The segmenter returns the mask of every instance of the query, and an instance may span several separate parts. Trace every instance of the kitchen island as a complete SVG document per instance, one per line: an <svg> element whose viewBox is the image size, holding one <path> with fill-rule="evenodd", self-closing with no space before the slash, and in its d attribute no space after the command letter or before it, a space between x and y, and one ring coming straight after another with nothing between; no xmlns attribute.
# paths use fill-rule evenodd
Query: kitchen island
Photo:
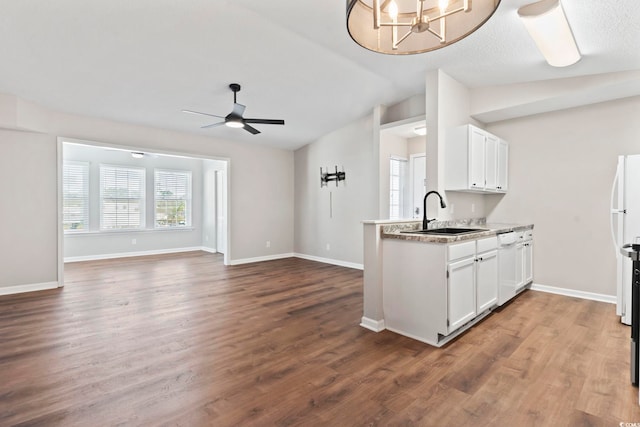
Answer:
<svg viewBox="0 0 640 427"><path fill-rule="evenodd" d="M474 230L456 235L423 234L418 230L423 227L417 220L395 221L364 221L364 310L361 326L376 331L387 329L435 346L441 346L478 322L493 310L529 286L532 280L532 224L489 224L482 218L467 220L432 222L428 228L462 227Z"/></svg>

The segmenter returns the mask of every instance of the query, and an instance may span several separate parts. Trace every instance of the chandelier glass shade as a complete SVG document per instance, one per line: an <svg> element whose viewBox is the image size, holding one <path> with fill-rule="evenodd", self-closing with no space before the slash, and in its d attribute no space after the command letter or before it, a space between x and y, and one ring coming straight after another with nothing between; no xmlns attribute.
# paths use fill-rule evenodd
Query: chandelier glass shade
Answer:
<svg viewBox="0 0 640 427"><path fill-rule="evenodd" d="M480 27L493 15L501 0L347 0L347 26L349 34L355 42L365 48L376 52L395 55L423 53L441 48L456 42L471 34Z"/></svg>

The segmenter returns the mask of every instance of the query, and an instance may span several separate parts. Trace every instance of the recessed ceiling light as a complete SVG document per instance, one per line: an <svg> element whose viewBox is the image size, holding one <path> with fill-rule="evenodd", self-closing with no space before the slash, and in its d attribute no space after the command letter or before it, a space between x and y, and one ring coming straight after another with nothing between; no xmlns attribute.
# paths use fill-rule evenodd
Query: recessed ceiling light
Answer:
<svg viewBox="0 0 640 427"><path fill-rule="evenodd" d="M144 157L144 153L142 152L131 152L131 156L134 158L139 159Z"/></svg>

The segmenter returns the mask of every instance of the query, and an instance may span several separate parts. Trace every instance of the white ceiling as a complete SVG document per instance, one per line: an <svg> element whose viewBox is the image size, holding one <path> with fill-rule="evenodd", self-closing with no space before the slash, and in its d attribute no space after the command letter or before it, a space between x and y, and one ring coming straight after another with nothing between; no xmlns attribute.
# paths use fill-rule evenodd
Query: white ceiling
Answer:
<svg viewBox="0 0 640 427"><path fill-rule="evenodd" d="M563 5L584 58L573 66L559 69L548 66L518 19L516 9L534 0L504 0L488 23L466 39L441 50L413 56L388 56L367 51L353 42L346 31L346 0L253 0L0 0L0 90L60 111L213 136L236 141L296 149L345 124L370 113L376 104L392 104L424 90L425 71L439 68L470 88L640 69L640 0L563 0ZM245 131L223 127L202 129L198 128L213 121L179 112L185 108L225 116L231 109L233 96L227 85L235 81L243 85L237 101L247 106L245 117L286 119L286 126L255 125L263 132L254 136Z"/></svg>

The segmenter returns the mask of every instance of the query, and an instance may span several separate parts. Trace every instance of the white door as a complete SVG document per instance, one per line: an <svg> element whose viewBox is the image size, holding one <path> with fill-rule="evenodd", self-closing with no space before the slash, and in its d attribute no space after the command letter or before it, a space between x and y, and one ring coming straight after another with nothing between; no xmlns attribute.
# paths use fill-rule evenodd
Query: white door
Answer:
<svg viewBox="0 0 640 427"><path fill-rule="evenodd" d="M448 331L452 332L469 321L476 317L475 269L475 257L470 257L456 262L448 264Z"/></svg>
<svg viewBox="0 0 640 427"><path fill-rule="evenodd" d="M487 135L485 143L485 188L489 190L496 190L497 186L498 162L498 146L499 142L498 138L492 135Z"/></svg>
<svg viewBox="0 0 640 427"><path fill-rule="evenodd" d="M496 189L500 191L507 191L508 187L508 145L506 141L500 140L498 144L497 159L497 176Z"/></svg>
<svg viewBox="0 0 640 427"><path fill-rule="evenodd" d="M423 200L426 193L426 153L421 153L419 154L413 154L410 156L411 182L412 201L411 212L413 218L422 218L423 214Z"/></svg>
<svg viewBox="0 0 640 427"><path fill-rule="evenodd" d="M226 171L219 170L221 171L216 171L216 239L217 239L216 243L217 251L224 254L226 251L226 240L227 242L226 229L227 196L226 191L227 187L226 182Z"/></svg>
<svg viewBox="0 0 640 427"><path fill-rule="evenodd" d="M485 135L481 130L471 126L470 130L471 134L469 137L469 181L468 185L470 189L483 189L485 186Z"/></svg>
<svg viewBox="0 0 640 427"><path fill-rule="evenodd" d="M481 313L494 305L498 303L498 252L495 250L478 255L476 267L477 313Z"/></svg>
<svg viewBox="0 0 640 427"><path fill-rule="evenodd" d="M524 243L524 272L523 270L524 278L524 283L527 284L533 281L533 276L532 272L533 254L533 241L528 241Z"/></svg>
<svg viewBox="0 0 640 427"><path fill-rule="evenodd" d="M522 241L521 241L516 244L516 254L515 259L516 263L515 274L515 290L517 291L522 288L525 284L524 279L524 255L525 257L524 249L524 245Z"/></svg>

